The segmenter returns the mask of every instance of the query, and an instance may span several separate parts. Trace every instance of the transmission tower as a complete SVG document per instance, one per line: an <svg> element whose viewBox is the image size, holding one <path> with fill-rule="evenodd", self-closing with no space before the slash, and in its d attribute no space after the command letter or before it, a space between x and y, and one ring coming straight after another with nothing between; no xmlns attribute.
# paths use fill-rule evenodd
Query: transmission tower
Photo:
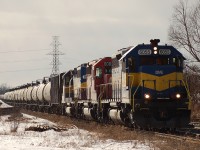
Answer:
<svg viewBox="0 0 200 150"><path fill-rule="evenodd" d="M59 65L61 64L59 60L59 55L63 55L65 54L59 51L59 46L61 45L59 41L59 36L53 36L53 42L51 43L53 50L51 53L48 53L49 55L53 55L53 62L52 60L51 64L53 67L52 66L52 71L51 76L54 76L59 74Z"/></svg>

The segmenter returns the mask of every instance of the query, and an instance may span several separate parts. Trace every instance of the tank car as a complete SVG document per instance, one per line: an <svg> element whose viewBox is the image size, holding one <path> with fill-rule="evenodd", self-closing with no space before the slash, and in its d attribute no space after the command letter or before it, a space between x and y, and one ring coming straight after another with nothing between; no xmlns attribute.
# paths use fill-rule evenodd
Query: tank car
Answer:
<svg viewBox="0 0 200 150"><path fill-rule="evenodd" d="M51 98L50 100L50 93L51 85L50 78L48 77L44 77L39 83L39 79L38 82L36 84L32 85L32 91L31 95L32 99L32 103L33 107L37 107L35 108L38 109L40 111L48 112L49 110L50 104L51 106L50 102ZM32 108L34 109L36 109L34 108Z"/></svg>

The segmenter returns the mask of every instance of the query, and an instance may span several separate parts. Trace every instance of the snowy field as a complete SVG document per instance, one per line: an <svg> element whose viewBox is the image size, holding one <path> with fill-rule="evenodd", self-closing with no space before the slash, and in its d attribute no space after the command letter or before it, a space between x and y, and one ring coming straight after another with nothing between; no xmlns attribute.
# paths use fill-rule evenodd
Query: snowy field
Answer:
<svg viewBox="0 0 200 150"><path fill-rule="evenodd" d="M99 139L98 136L94 133L89 132L85 130L79 129L72 125L68 127L66 131L59 132L52 130L42 132L32 131L25 131L26 128L33 126L42 125L55 126L57 125L47 120L42 119L34 117L29 115L23 114L23 117L21 117L20 121L9 119L10 116L0 116L0 150L67 150L93 150L91 149L100 150L107 149L107 150L111 149L116 150L147 150L152 149L151 144L137 141L136 140L132 141L115 141L110 139L104 140Z"/></svg>

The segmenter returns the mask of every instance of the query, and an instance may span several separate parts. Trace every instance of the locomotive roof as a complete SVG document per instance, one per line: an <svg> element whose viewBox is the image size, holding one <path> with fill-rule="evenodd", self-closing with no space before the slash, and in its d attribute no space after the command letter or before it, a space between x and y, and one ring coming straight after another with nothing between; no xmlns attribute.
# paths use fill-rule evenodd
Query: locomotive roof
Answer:
<svg viewBox="0 0 200 150"><path fill-rule="evenodd" d="M109 57L102 57L104 58L99 58L93 65L95 66L96 65L103 60L107 58L111 58Z"/></svg>
<svg viewBox="0 0 200 150"><path fill-rule="evenodd" d="M152 52L152 45L148 44L144 45L146 44L142 44L138 45L136 47L132 46L133 47L127 47L126 49L122 49L127 51L123 54L122 52L122 56L119 60L119 61L123 59L127 56L129 55L136 56L145 56L143 55L138 54L138 51L141 50L151 50ZM184 60L186 59L177 49L172 46L166 45L159 45L157 46L159 51L159 49L162 50L160 49L165 50L170 50L170 54L168 55L160 55L163 56L173 56L178 57L176 56L183 58ZM150 55L152 56L151 53Z"/></svg>
<svg viewBox="0 0 200 150"><path fill-rule="evenodd" d="M100 58L98 59L93 60L89 62L88 61L88 65L93 65L97 63L98 62L100 62L98 61L102 59Z"/></svg>
<svg viewBox="0 0 200 150"><path fill-rule="evenodd" d="M121 57L119 61L120 61L128 55L134 48L135 47L127 47L130 48L125 50L127 50L125 54Z"/></svg>

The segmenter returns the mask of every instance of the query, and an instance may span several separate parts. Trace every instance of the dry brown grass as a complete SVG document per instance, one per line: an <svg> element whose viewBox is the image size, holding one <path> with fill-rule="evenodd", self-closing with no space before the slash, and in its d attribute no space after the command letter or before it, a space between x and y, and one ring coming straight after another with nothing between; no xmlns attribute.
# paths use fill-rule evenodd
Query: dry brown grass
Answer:
<svg viewBox="0 0 200 150"><path fill-rule="evenodd" d="M78 128L87 130L91 132L95 132L98 137L103 140L106 139L113 139L118 141L129 140L137 140L149 145L152 149L158 149L158 148L162 150L175 150L173 149L180 150L189 150L187 149L195 150L199 150L200 148L200 143L195 143L187 141L181 140L177 140L165 138L163 138L156 136L153 132L149 132L135 131L120 125L107 125L99 124L95 122L91 121L78 120L74 119L64 116L59 116L52 114L47 114L36 112L26 111L23 113L27 113L31 115L32 115L49 120L58 124L58 125L62 125L73 124L78 127ZM92 143L88 143L88 145L86 143L86 146L90 145Z"/></svg>
<svg viewBox="0 0 200 150"><path fill-rule="evenodd" d="M192 106L192 112L191 116L192 120L196 121L197 119L199 122L200 118L200 103L193 103Z"/></svg>
<svg viewBox="0 0 200 150"><path fill-rule="evenodd" d="M16 132L17 132L18 126L19 128L20 121L19 117L20 119L23 115L20 113L14 113L8 118L9 120L7 121L11 122L10 131L11 133Z"/></svg>

